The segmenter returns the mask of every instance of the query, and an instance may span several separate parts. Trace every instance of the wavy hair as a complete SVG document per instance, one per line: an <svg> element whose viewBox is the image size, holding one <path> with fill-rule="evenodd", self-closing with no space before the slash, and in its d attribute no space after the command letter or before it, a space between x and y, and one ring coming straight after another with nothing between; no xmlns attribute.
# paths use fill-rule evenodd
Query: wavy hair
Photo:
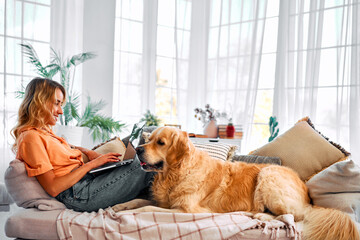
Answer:
<svg viewBox="0 0 360 240"><path fill-rule="evenodd" d="M60 89L64 95L64 99L66 99L66 93L65 89L62 85L55 81L45 78L33 78L27 86L25 90L25 95L18 112L18 118L16 126L11 130L11 135L15 138L15 142L12 149L15 153L17 150L17 141L19 136L23 129L30 127L34 127L39 128L48 127L46 120L52 116L51 109L52 104L55 100L55 93L56 89Z"/></svg>

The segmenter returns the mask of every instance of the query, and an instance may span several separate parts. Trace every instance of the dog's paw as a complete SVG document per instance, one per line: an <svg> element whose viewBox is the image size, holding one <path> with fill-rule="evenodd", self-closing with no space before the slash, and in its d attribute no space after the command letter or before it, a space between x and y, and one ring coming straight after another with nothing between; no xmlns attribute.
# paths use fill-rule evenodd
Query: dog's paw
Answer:
<svg viewBox="0 0 360 240"><path fill-rule="evenodd" d="M133 199L135 200L131 200L131 201L119 204L116 205L111 208L116 212L127 210L135 209L138 208L149 205L152 205L152 202L148 200L142 199Z"/></svg>
<svg viewBox="0 0 360 240"><path fill-rule="evenodd" d="M250 212L241 212L241 214L245 216L250 217L252 218L254 215L254 213Z"/></svg>
<svg viewBox="0 0 360 240"><path fill-rule="evenodd" d="M272 215L267 213L258 213L254 214L253 218L256 219L260 220L261 221L270 221L276 218L275 217L275 216Z"/></svg>

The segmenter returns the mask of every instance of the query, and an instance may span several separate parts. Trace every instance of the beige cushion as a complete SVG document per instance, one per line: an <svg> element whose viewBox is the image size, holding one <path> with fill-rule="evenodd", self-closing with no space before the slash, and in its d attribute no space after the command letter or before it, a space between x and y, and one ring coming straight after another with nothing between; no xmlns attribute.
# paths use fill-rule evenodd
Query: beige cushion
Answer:
<svg viewBox="0 0 360 240"><path fill-rule="evenodd" d="M274 139L273 141L254 151L250 154L264 156L280 157L283 166L286 166L291 168L297 172L302 180L306 181L312 176L327 167L338 161L343 160L350 154L345 150L339 146L329 141L313 128L313 126L309 118L304 118L283 134Z"/></svg>
<svg viewBox="0 0 360 240"><path fill-rule="evenodd" d="M193 143L194 146L198 149L204 151L206 151L211 157L219 159L225 161L230 161L232 158L235 152L237 147L236 146L220 143Z"/></svg>
<svg viewBox="0 0 360 240"><path fill-rule="evenodd" d="M10 195L9 194L4 183L0 182L0 206L3 205L8 205L14 202Z"/></svg>
<svg viewBox="0 0 360 240"><path fill-rule="evenodd" d="M35 177L28 177L26 173L25 164L21 161L17 159L11 161L9 166L5 173L5 181L6 187L13 200L14 200L19 207L30 208L37 208L40 210L45 210L66 209L65 205L49 195L45 191L39 183Z"/></svg>
<svg viewBox="0 0 360 240"><path fill-rule="evenodd" d="M111 139L94 147L95 148L91 149L98 153L103 154L110 153L108 152L113 152L123 154L118 158L121 160L127 159L129 158L125 158L126 147L122 140L118 137L115 137ZM84 154L82 154L84 162L88 162L89 161L87 156Z"/></svg>

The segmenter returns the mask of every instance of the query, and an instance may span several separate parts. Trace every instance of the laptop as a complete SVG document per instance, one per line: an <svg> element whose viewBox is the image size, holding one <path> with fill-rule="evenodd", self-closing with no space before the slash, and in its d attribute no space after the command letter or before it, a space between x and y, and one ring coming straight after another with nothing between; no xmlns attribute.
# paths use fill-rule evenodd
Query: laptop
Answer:
<svg viewBox="0 0 360 240"><path fill-rule="evenodd" d="M91 173L93 174L96 173L100 173L103 171L130 164L133 162L136 154L136 152L132 144L132 143L129 142L127 147L125 151L123 160L118 162L110 162L106 163L103 165L93 169L88 172Z"/></svg>
<svg viewBox="0 0 360 240"><path fill-rule="evenodd" d="M133 162L135 160L133 159L129 159L125 160L117 162L110 162L106 163L99 167L93 169L88 172L90 173L98 173L107 170L122 166L127 165Z"/></svg>

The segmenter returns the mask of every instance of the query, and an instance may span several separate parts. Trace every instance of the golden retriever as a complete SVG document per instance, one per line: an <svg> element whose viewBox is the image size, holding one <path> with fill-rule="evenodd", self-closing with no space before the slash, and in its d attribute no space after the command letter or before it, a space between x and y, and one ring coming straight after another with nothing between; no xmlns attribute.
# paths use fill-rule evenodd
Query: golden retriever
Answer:
<svg viewBox="0 0 360 240"><path fill-rule="evenodd" d="M304 227L303 236L307 239L360 239L357 228L349 216L338 210L321 208L311 205L307 187L294 171L287 167L267 164L250 164L242 162L227 162L211 158L206 152L197 150L189 139L187 133L175 128L167 127L160 127L151 134L149 142L137 148L137 154L145 171L158 171L153 183L152 190L153 197L158 207L154 206L143 206L149 202L138 200L134 200L124 204L120 204L112 207L116 211L135 208L131 212L156 211L196 213L204 212L219 213L239 211L245 211L255 213L254 217L264 220L268 220L270 216L286 214L293 214L296 222L304 220ZM273 215L265 214L264 211L269 211Z"/></svg>

